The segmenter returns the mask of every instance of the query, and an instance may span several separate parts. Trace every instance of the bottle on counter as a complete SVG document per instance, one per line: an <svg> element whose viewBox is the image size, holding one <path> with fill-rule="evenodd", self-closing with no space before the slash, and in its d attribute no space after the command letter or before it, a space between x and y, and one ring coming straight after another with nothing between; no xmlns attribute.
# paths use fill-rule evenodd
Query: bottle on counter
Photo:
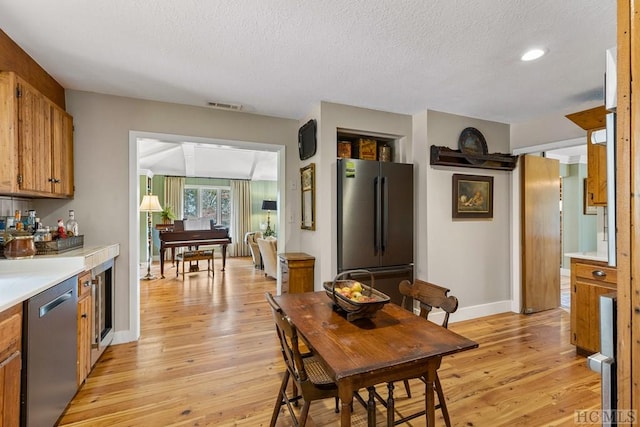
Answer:
<svg viewBox="0 0 640 427"><path fill-rule="evenodd" d="M78 224L76 220L75 219L75 214L74 210L69 210L69 218L66 223L66 228L67 234L71 236L75 236L79 235L78 228Z"/></svg>
<svg viewBox="0 0 640 427"><path fill-rule="evenodd" d="M36 230L36 211L34 210L29 210L28 213L27 222L26 227L28 231L33 232Z"/></svg>
<svg viewBox="0 0 640 427"><path fill-rule="evenodd" d="M17 231L21 231L23 227L23 223L21 221L21 211L17 209L18 210L15 210L14 218L15 220L15 227Z"/></svg>

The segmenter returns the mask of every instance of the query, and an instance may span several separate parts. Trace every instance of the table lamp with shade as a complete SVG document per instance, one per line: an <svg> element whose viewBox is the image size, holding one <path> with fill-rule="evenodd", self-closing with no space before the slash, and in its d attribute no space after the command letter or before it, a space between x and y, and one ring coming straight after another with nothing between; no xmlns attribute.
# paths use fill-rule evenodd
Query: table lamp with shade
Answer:
<svg viewBox="0 0 640 427"><path fill-rule="evenodd" d="M271 210L276 211L277 209L277 202L272 200L263 200L262 205L262 210L266 210L267 212L267 227L263 234L265 237L274 236L275 232L271 229L270 224L270 212Z"/></svg>
<svg viewBox="0 0 640 427"><path fill-rule="evenodd" d="M147 274L141 279L148 280L152 280L157 278L150 273L152 252L152 221L151 212L160 212L163 210L159 202L157 195L148 194L143 196L143 198L139 208L140 212L146 212L147 218L147 237L148 241L147 268Z"/></svg>

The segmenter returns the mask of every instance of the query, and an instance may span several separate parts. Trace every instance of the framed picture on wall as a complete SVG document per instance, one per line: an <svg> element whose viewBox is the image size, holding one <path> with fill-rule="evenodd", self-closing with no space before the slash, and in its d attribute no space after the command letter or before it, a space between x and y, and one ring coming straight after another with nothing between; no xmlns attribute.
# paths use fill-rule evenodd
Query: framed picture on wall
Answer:
<svg viewBox="0 0 640 427"><path fill-rule="evenodd" d="M493 176L485 176L454 174L452 184L452 216L454 219L459 218L484 219L493 218Z"/></svg>
<svg viewBox="0 0 640 427"><path fill-rule="evenodd" d="M300 169L301 177L301 210L302 214L301 229L311 230L315 230L315 163L312 163Z"/></svg>
<svg viewBox="0 0 640 427"><path fill-rule="evenodd" d="M586 215L596 215L597 211L595 206L588 205L588 193L587 178L583 178L583 214Z"/></svg>

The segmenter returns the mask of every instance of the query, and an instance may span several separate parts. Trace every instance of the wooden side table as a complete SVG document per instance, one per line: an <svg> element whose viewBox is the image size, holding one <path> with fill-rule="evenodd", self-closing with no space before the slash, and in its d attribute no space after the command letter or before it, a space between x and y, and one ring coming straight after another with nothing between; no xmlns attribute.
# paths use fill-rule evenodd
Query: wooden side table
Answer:
<svg viewBox="0 0 640 427"><path fill-rule="evenodd" d="M291 293L314 292L314 273L315 257L305 253L281 253L279 256L279 267L281 271L282 289L282 293Z"/></svg>

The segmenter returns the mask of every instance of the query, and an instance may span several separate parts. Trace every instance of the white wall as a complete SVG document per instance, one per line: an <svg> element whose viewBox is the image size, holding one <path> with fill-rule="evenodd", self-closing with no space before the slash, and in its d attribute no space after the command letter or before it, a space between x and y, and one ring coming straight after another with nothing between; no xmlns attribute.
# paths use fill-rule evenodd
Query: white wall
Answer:
<svg viewBox="0 0 640 427"><path fill-rule="evenodd" d="M75 91L67 91L67 110L74 118L75 196L73 200L51 200L35 202L36 208L41 214L49 213L44 219L47 224L58 217L66 218L70 209L75 209L76 217L85 236L85 247L115 243L120 243L120 255L116 261L116 314L115 325L116 333L126 334L135 323L130 317L132 290L137 288L137 273L138 253L131 254L129 248L130 236L137 240L139 221L130 221L130 209L136 210L137 206L130 206L130 182L138 180L136 176L131 177L129 168L130 148L130 131L151 132L277 145L286 147L286 162L294 165L286 171L297 170L297 140L298 121L243 113L231 112ZM278 228L287 227L286 234L295 236L297 231L282 219Z"/></svg>
<svg viewBox="0 0 640 427"><path fill-rule="evenodd" d="M425 167L426 188L420 191L419 198L425 197L427 202L420 200L419 206L427 211L418 212L420 221L426 221L426 235L417 238L427 240L427 257L416 259L421 278L451 289L451 294L458 296L460 303L459 315L470 317L509 310L511 295L511 235L510 231L511 213L511 175L517 172L472 168L430 166L427 159L417 159L417 163ZM465 127L475 127L485 136L489 153L509 153L510 130L509 125L433 111L427 111L426 140L414 140L416 146L423 144L442 146L457 149L458 137ZM460 174L494 176L494 202L493 219L475 220L452 219L452 177L454 173ZM424 114L413 118L424 129ZM474 311L475 315L465 314L465 307Z"/></svg>
<svg viewBox="0 0 640 427"><path fill-rule="evenodd" d="M413 136L414 182L414 189L416 196L414 201L415 215L415 235L414 252L415 256L414 271L414 277L429 280L427 260L429 259L429 248L428 244L429 236L429 218L430 214L427 203L428 185L427 179L430 167L430 145L434 145L434 143L430 144L428 138L429 118L428 112L425 111L413 116Z"/></svg>
<svg viewBox="0 0 640 427"><path fill-rule="evenodd" d="M585 137L586 132L578 126L562 115L554 114L524 123L510 125L510 144L504 152L511 152L515 149L536 146L559 141L570 140L576 138ZM582 109L578 108L574 111L582 111ZM594 107L586 107L584 109Z"/></svg>
<svg viewBox="0 0 640 427"><path fill-rule="evenodd" d="M299 153L297 149L293 155L298 161L296 170L291 170L292 178L288 185L293 188L291 202L287 208L288 217L292 222L292 227L298 230L297 235L300 239L290 244L289 248L299 248L301 252L307 253L315 257L314 278L314 283L316 290L320 290L322 286L322 281L329 279L321 274L324 263L324 257L329 256L323 249L326 245L325 235L326 231L320 223L320 219L323 214L323 208L328 203L320 196L323 183L327 178L325 173L320 166L324 154L328 148L322 143L323 135L321 125L321 105L319 104L298 122L299 128L312 119L316 120L318 127L316 133L317 143L316 154L310 158L303 161L299 160ZM300 168L307 166L315 162L315 230L301 229L302 214L301 209L301 188Z"/></svg>

